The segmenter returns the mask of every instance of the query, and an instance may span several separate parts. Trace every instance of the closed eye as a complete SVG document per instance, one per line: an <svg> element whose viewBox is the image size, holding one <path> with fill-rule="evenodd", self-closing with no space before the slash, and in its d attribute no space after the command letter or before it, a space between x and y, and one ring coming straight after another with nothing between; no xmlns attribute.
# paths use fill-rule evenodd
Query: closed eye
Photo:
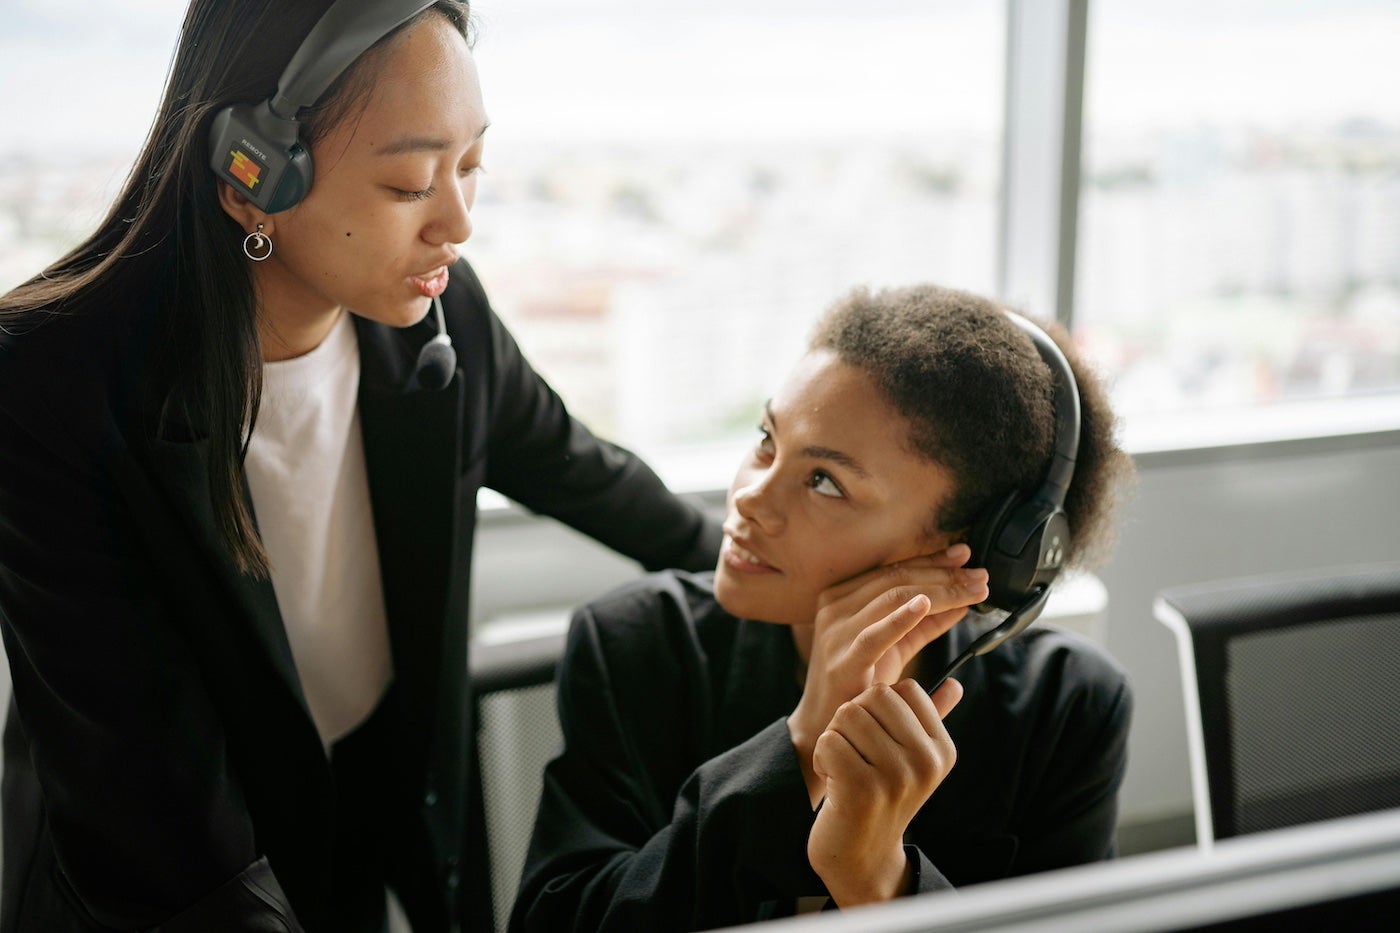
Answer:
<svg viewBox="0 0 1400 933"><path fill-rule="evenodd" d="M412 202L425 200L432 197L436 190L434 186L430 186L426 188L415 190L408 190L396 188L391 189L400 200Z"/></svg>

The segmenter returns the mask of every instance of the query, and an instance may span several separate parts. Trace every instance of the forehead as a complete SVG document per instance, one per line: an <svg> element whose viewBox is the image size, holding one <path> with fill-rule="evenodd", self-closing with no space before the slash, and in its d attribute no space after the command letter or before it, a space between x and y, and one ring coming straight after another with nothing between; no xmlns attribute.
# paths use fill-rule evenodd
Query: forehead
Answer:
<svg viewBox="0 0 1400 933"><path fill-rule="evenodd" d="M779 391L774 394L771 405L779 447L800 452L812 448L838 452L858 462L865 472L864 488L877 490L877 496L895 503L913 515L942 501L952 488L952 478L945 468L918 453L911 442L911 422L885 398L873 377L863 369L843 362L830 350L811 351L793 369Z"/></svg>
<svg viewBox="0 0 1400 933"><path fill-rule="evenodd" d="M445 139L458 143L473 140L487 122L474 58L464 37L444 17L428 14L410 27L389 47L368 76L373 86L362 110L350 114L344 125L332 132L355 147L375 148L404 136Z"/></svg>
<svg viewBox="0 0 1400 933"><path fill-rule="evenodd" d="M803 434L802 441L838 450L862 460L913 453L909 443L910 423L886 399L874 380L865 370L842 361L829 349L809 352L796 364L772 400L771 407L780 435Z"/></svg>

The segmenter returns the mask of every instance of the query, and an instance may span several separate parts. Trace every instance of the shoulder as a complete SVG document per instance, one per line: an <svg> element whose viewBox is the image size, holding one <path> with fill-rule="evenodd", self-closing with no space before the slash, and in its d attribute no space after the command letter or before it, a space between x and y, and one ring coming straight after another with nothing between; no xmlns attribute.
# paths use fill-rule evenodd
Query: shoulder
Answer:
<svg viewBox="0 0 1400 933"><path fill-rule="evenodd" d="M1054 716L1089 716L1126 725L1132 706L1132 692L1125 670L1103 647L1079 634L1045 625L1032 627L1021 636L986 657L991 673L1003 682L1015 684L1022 697L1034 697L1041 709Z"/></svg>
<svg viewBox="0 0 1400 933"><path fill-rule="evenodd" d="M614 589L580 607L574 615L573 629L587 628L606 648L628 647L663 653L677 645L695 643L698 632L712 628L736 625L736 621L721 609L714 599L712 574L667 570L648 574Z"/></svg>
<svg viewBox="0 0 1400 933"><path fill-rule="evenodd" d="M452 267L448 286L441 297L445 317L449 333L457 345L471 348L480 347L489 337L490 331L499 324L480 279L476 272L466 259L461 259ZM436 329L436 321L431 325Z"/></svg>
<svg viewBox="0 0 1400 933"><path fill-rule="evenodd" d="M649 574L621 586L578 608L572 618L562 666L566 678L570 671L597 669L615 684L641 677L651 686L708 681L714 664L723 662L743 623L726 613L714 600L711 574L669 570Z"/></svg>

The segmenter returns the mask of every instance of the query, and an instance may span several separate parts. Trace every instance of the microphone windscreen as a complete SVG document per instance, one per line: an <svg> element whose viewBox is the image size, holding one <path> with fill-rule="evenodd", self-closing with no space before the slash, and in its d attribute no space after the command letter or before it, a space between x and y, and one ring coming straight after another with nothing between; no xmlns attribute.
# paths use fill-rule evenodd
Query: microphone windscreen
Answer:
<svg viewBox="0 0 1400 933"><path fill-rule="evenodd" d="M456 368L455 352L449 344L433 341L425 345L420 352L417 362L416 374L419 385L431 390L439 390L445 388L451 380Z"/></svg>

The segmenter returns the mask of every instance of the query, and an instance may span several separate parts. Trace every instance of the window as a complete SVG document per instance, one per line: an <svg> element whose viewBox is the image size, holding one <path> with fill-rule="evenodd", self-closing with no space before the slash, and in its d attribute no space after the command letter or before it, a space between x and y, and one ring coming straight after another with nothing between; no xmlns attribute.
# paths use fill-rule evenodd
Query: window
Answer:
<svg viewBox="0 0 1400 933"><path fill-rule="evenodd" d="M1079 254L1074 321L1077 335L1116 376L1117 401L1128 419L1151 412L1222 410L1277 401L1365 396L1400 389L1400 127L1394 102L1400 67L1392 46L1400 30L1400 6L1364 0L1253 0L1231 3L1096 0L1090 5Z"/></svg>
<svg viewBox="0 0 1400 933"><path fill-rule="evenodd" d="M677 452L746 441L760 402L799 352L814 316L849 287L931 281L993 294L997 289L1008 4L1002 0L720 0L701 6L656 0L476 0L479 60L491 128L469 256L530 357L590 425L666 466ZM1400 8L1382 0L1243 0L1230 4L1095 0L1089 9L1073 316L1077 337L1110 374L1127 422L1158 412L1261 411L1260 402L1346 397L1354 408L1400 389L1400 123L1390 102L1400 69L1386 42L1400 31ZM186 0L140 0L91 16L77 0L13 0L0 41L0 86L24 89L0 98L0 289L7 289L53 260L96 224L128 169L158 99ZM1200 442L1196 424L1170 442ZM681 485L717 485L705 471Z"/></svg>
<svg viewBox="0 0 1400 933"><path fill-rule="evenodd" d="M135 157L158 104L186 4L185 0L144 0L104 6L96 16L91 5L77 0L6 0L0 39L0 125L5 130L0 139L0 293L9 290L50 264L94 229L110 206Z"/></svg>
<svg viewBox="0 0 1400 933"><path fill-rule="evenodd" d="M930 280L986 292L994 288L1005 25L1001 2L725 0L702 5L625 0L581 4L556 0L479 0L477 53L491 126L474 237L466 248L499 310L536 364L593 428L649 454L751 435L762 401L798 355L815 316L853 284L892 285Z"/></svg>
<svg viewBox="0 0 1400 933"><path fill-rule="evenodd" d="M877 0L857 5L835 0L722 0L702 5L650 0L477 0L477 53L491 127L469 256L494 302L537 366L595 430L649 454L751 434L762 399L796 356L817 313L849 287L931 280L990 293L995 285L1006 10L1001 0ZM118 5L93 18L75 1L17 0L0 41L0 84L27 89L0 100L9 136L0 150L0 289L11 287L61 254L97 223L128 169L159 98L185 1L161 0Z"/></svg>

